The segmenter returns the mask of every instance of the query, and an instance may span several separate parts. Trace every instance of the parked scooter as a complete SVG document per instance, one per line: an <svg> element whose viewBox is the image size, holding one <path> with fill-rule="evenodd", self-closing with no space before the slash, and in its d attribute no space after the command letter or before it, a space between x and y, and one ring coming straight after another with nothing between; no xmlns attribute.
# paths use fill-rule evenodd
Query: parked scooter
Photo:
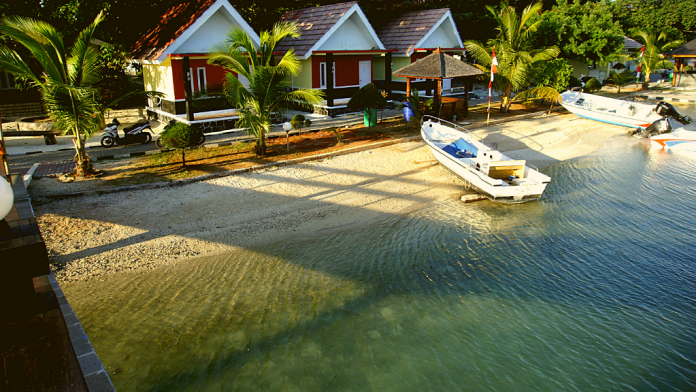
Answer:
<svg viewBox="0 0 696 392"><path fill-rule="evenodd" d="M124 137L120 137L117 128L120 124L120 123L115 117L110 124L106 127L104 135L101 140L101 145L108 148L113 146L116 144L121 145L137 143L147 143L152 140L152 136L150 132L146 131L146 129L152 130L149 122L139 122L123 129Z"/></svg>
<svg viewBox="0 0 696 392"><path fill-rule="evenodd" d="M163 144L161 139L162 135L166 133L172 126L178 123L175 119L172 119L164 128L157 139L156 138L155 143L160 150L165 150L169 148ZM205 135L200 131L196 131L197 135L198 141L196 145L200 145L204 144L205 140Z"/></svg>

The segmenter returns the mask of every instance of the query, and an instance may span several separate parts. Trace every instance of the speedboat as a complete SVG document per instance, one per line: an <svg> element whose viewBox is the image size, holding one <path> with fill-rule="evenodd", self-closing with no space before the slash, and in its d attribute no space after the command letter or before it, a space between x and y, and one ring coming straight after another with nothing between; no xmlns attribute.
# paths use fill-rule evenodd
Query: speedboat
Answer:
<svg viewBox="0 0 696 392"><path fill-rule="evenodd" d="M430 149L437 161L463 181L466 186L474 189L491 200L497 202L518 203L539 199L542 195L551 178L523 160L513 160L477 138L467 130L457 125L435 117L425 116L421 123L421 136Z"/></svg>
<svg viewBox="0 0 696 392"><path fill-rule="evenodd" d="M633 128L646 128L656 121L662 118L662 115L656 112L656 105L627 101L574 91L567 91L561 94L562 104L566 109L576 115L593 120Z"/></svg>
<svg viewBox="0 0 696 392"><path fill-rule="evenodd" d="M650 138L652 148L680 150L696 151L696 125L690 117L679 114L673 106L664 102L660 102L657 106L657 112L664 117L654 122L646 128L638 128L628 133L630 134L646 138Z"/></svg>
<svg viewBox="0 0 696 392"><path fill-rule="evenodd" d="M689 151L696 151L696 128L695 124L691 124L676 129L669 133L664 133L650 138L652 147L654 148Z"/></svg>

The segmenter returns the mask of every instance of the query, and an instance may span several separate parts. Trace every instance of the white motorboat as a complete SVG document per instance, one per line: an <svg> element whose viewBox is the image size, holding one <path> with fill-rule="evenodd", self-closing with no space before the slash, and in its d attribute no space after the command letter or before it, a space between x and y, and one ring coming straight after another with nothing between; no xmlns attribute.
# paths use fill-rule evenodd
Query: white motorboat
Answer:
<svg viewBox="0 0 696 392"><path fill-rule="evenodd" d="M654 104L649 104L627 101L574 91L567 91L561 94L563 106L572 113L579 116L593 120L633 128L646 128L656 121L663 117L655 111L656 107Z"/></svg>
<svg viewBox="0 0 696 392"><path fill-rule="evenodd" d="M696 125L690 117L679 114L673 106L664 102L659 102L655 111L664 117L654 122L648 127L644 129L639 128L629 132L629 134L641 137L650 138L652 148L692 151L696 151Z"/></svg>
<svg viewBox="0 0 696 392"><path fill-rule="evenodd" d="M651 144L653 148L657 148L688 151L696 151L696 127L691 126L692 129L687 129L687 125L671 132L651 137Z"/></svg>
<svg viewBox="0 0 696 392"><path fill-rule="evenodd" d="M493 201L501 202L516 203L539 199L542 195L551 178L540 172L537 168L527 164L525 160L513 160L495 149L486 145L481 141L477 139L467 130L447 121L433 117L425 116L421 124L421 136L431 150L436 159L440 163L462 180L469 186Z"/></svg>

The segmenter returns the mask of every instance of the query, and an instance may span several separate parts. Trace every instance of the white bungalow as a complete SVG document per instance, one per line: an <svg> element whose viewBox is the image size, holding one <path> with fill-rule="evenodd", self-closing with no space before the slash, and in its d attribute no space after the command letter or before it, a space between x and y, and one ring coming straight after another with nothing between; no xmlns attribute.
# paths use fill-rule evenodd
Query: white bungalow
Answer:
<svg viewBox="0 0 696 392"><path fill-rule="evenodd" d="M323 89L326 95L326 103L320 113L333 115L346 105L341 105L361 87L373 81L373 62L376 56L381 56L387 51L356 1L290 11L281 16L281 21L295 22L299 24L301 36L296 39L286 38L275 47L279 54L293 48L301 62L302 68L300 74L292 79L293 87L298 88ZM326 66L333 63L332 67Z"/></svg>
<svg viewBox="0 0 696 392"><path fill-rule="evenodd" d="M229 31L234 28L239 27L246 31L258 46L260 40L257 34L227 0L195 0L172 6L162 15L160 21L131 47L131 54L135 61L142 64L145 89L162 92L166 95L160 99L149 99L148 115L176 117L180 120L186 121L186 90L193 94L205 92L222 84L227 71L220 67L207 64L208 54L214 45L225 40ZM187 86L184 82L187 76L185 69L189 71L190 81Z"/></svg>
<svg viewBox="0 0 696 392"><path fill-rule="evenodd" d="M377 34L387 49L391 50L391 69L400 69L432 53L438 48L443 52L460 59L464 53L463 44L454 21L451 11L447 8L435 9L408 12L389 20L383 25L377 28ZM393 77L386 72L385 62L389 56L385 56L374 61L374 78L380 81L385 80L384 84L375 83L379 86L383 86L387 90L404 93L406 92L406 79L401 77ZM412 84L412 88L423 91L430 95L435 87L433 81L418 80ZM443 94L447 95L453 87L451 79L445 79L442 86Z"/></svg>

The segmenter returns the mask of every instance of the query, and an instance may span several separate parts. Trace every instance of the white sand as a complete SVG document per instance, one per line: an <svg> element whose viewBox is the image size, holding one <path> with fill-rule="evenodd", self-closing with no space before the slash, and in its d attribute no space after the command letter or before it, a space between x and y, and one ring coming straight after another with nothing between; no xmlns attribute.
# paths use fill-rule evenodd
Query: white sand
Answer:
<svg viewBox="0 0 696 392"><path fill-rule="evenodd" d="M419 208L442 198L457 198L467 192L460 181L436 163L413 163L434 159L423 142L411 142L309 163L216 179L181 187L127 192L63 200L36 206L36 213L53 262L64 266L56 275L61 281L86 280L130 270L136 273L198 255L209 255L294 237L300 238L332 230L339 230ZM473 130L487 142L497 142L500 150L515 159L527 159L530 163L543 167L558 161L588 154L602 147L607 137L627 132L625 128L584 120L568 113L509 123Z"/></svg>

